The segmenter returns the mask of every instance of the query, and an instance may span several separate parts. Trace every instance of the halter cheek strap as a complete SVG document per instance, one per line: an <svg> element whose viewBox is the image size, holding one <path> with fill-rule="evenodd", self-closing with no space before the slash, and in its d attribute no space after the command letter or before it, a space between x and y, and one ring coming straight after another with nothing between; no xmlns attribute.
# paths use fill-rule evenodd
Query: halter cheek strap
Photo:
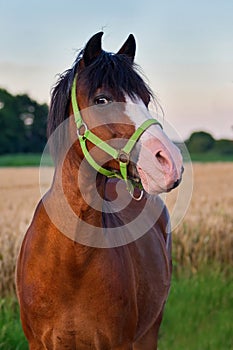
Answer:
<svg viewBox="0 0 233 350"><path fill-rule="evenodd" d="M130 159L130 154L136 143L144 132L146 130L152 125L158 124L162 127L160 123L155 119L149 119L142 123L140 127L135 131L126 144L121 150L117 150L104 141L94 134L89 130L86 124L83 120L78 106L76 94L77 76L76 75L72 85L71 98L72 107L73 109L75 122L77 127L77 133L80 144L83 154L85 158L92 167L98 172L107 177L112 178L118 178L124 180L126 184L128 190L135 200L141 200L143 193L141 190L141 194L137 199L133 195L135 187L139 187L142 191L142 186L139 180L139 183L128 178L127 170ZM120 172L116 170L109 170L104 168L97 163L90 154L87 148L86 141L88 140L93 144L119 162Z"/></svg>

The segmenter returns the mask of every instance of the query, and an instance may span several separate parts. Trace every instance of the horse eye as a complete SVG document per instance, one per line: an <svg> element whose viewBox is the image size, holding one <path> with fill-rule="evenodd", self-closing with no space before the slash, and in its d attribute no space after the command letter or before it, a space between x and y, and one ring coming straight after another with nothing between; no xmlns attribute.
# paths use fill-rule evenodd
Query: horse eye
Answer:
<svg viewBox="0 0 233 350"><path fill-rule="evenodd" d="M94 101L95 104L98 105L106 105L110 103L112 101L108 98L103 96L99 97L96 97Z"/></svg>

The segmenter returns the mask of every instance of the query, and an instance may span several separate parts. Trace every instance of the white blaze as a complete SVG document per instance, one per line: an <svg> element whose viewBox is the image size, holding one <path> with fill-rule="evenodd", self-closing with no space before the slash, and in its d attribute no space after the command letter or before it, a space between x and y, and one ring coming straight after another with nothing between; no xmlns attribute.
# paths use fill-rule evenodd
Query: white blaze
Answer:
<svg viewBox="0 0 233 350"><path fill-rule="evenodd" d="M152 125L144 132L140 138L140 143L141 147L136 166L144 188L149 194L158 194L162 192L165 192L173 188L174 184L180 180L182 175L182 157L180 151L166 135L159 125ZM125 111L128 116L134 125L136 130L145 121L153 118L144 104L140 99L133 101L127 96L126 99L126 107Z"/></svg>

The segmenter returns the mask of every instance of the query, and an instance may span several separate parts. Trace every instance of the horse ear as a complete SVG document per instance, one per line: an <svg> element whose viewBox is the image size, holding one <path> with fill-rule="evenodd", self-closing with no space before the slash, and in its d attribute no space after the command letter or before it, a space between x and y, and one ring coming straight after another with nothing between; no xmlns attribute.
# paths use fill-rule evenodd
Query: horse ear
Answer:
<svg viewBox="0 0 233 350"><path fill-rule="evenodd" d="M134 37L131 33L123 45L117 53L118 54L123 54L128 56L133 63L135 55L136 49L136 42Z"/></svg>
<svg viewBox="0 0 233 350"><path fill-rule="evenodd" d="M87 66L92 63L94 59L96 59L99 54L100 54L102 50L101 40L103 33L104 32L99 32L91 37L87 43L84 49L83 56L84 65Z"/></svg>

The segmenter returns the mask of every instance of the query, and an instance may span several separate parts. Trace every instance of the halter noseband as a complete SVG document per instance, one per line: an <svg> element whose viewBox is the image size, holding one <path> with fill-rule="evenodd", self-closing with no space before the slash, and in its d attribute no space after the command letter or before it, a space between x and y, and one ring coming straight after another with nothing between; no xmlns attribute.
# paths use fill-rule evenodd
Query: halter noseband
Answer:
<svg viewBox="0 0 233 350"><path fill-rule="evenodd" d="M140 200L143 195L143 189L141 184L139 180L133 180L129 178L127 173L127 169L130 159L130 154L136 143L143 133L152 125L158 124L162 127L160 123L155 119L149 119L142 123L140 127L135 131L129 139L124 147L120 150L115 149L104 141L103 141L89 130L86 124L83 120L78 106L76 94L77 76L76 74L72 86L71 97L71 101L74 114L75 121L77 128L77 133L82 151L85 158L92 167L98 172L107 177L112 178L118 178L124 180L126 184L127 188L131 195L135 200ZM101 166L93 159L88 150L86 144L86 140L90 141L93 144L119 162L120 172L116 170L110 170L106 169ZM134 188L137 187L142 191L139 197L134 197Z"/></svg>

